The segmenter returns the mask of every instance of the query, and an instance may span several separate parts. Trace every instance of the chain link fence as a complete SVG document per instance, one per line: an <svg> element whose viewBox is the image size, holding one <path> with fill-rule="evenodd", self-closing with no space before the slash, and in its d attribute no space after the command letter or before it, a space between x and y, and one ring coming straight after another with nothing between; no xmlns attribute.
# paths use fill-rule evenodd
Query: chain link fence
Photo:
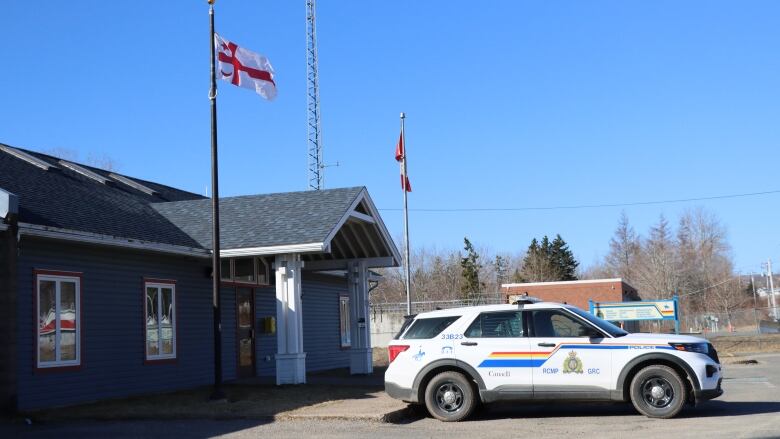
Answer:
<svg viewBox="0 0 780 439"><path fill-rule="evenodd" d="M738 308L728 312L706 312L690 313L683 310L680 315L680 332L696 334L706 337L737 336L780 333L780 323L774 313L780 314L780 308L774 311L772 307ZM371 334L373 346L386 346L402 326L407 312L407 303L376 303L371 305ZM480 305L505 303L505 299L499 294L486 294L485 296L471 300L412 301L412 315L435 310ZM641 332L674 333L674 321L641 321L639 327Z"/></svg>
<svg viewBox="0 0 780 439"><path fill-rule="evenodd" d="M680 319L681 331L701 334L708 336L749 335L775 333L780 333L780 323L776 320L773 309L769 307L738 309L727 312L708 312L692 314L683 314Z"/></svg>
<svg viewBox="0 0 780 439"><path fill-rule="evenodd" d="M381 303L371 304L371 338L372 346L379 347L385 346L400 329L404 322L404 318L407 314L407 305L405 301L398 303ZM446 309L480 305L498 304L506 303L500 293L494 294L488 294L478 298L465 300L416 301L411 303L411 315L441 309Z"/></svg>

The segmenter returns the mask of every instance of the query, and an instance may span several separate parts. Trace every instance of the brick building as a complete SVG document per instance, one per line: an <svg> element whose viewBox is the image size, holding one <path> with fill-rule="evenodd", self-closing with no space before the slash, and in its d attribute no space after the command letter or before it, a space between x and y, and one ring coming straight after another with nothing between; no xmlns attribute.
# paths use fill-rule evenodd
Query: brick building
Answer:
<svg viewBox="0 0 780 439"><path fill-rule="evenodd" d="M588 301L601 302L611 302L634 301L640 300L637 290L620 278L604 279L569 281L549 282L517 283L502 284L501 289L510 304L518 297L526 293L530 296L536 297L546 301L565 303L575 306L587 311L589 307Z"/></svg>

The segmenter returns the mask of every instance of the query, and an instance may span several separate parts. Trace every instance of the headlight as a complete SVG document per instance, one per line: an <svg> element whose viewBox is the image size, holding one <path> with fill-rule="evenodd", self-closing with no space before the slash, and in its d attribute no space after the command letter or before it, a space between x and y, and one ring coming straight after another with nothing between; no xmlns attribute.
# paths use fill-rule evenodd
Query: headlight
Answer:
<svg viewBox="0 0 780 439"><path fill-rule="evenodd" d="M708 343L670 343L668 344L677 350L682 351L694 352L704 354L708 354Z"/></svg>

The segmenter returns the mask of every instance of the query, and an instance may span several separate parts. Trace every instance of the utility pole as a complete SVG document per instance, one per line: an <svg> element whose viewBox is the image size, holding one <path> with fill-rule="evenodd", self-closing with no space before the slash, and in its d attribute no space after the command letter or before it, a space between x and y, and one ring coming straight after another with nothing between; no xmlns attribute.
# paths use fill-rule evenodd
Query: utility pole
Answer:
<svg viewBox="0 0 780 439"><path fill-rule="evenodd" d="M754 277L752 273L751 274L751 283L754 301L754 317L756 328L757 333L760 334L760 327L757 310L757 298L755 286Z"/></svg>
<svg viewBox="0 0 780 439"><path fill-rule="evenodd" d="M768 259L767 263L767 267L769 286L769 292L772 310L772 315L774 320L778 320L777 306L776 302L774 286L773 281L773 277L771 265L771 259Z"/></svg>

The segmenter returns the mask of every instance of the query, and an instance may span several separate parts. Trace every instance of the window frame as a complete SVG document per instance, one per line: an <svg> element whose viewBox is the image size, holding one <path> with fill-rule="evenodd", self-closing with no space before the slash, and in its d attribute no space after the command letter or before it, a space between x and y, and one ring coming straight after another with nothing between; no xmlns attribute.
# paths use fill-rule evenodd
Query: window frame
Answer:
<svg viewBox="0 0 780 439"><path fill-rule="evenodd" d="M224 270L220 270L221 284L229 286L272 286L272 281L271 268L269 263L264 256L255 256L243 257L233 257L221 258L221 263L228 260L229 270L229 275L225 274ZM254 281L235 280L235 259L244 259L249 258L253 259ZM260 282L260 277L261 273L265 278L265 282Z"/></svg>
<svg viewBox="0 0 780 439"><path fill-rule="evenodd" d="M339 344L341 349L351 349L352 345L351 328L351 321L350 298L348 295L339 295Z"/></svg>
<svg viewBox="0 0 780 439"><path fill-rule="evenodd" d="M176 284L176 280L151 278L143 278L142 298L143 302L143 312L142 316L144 364L157 364L176 363L178 354L178 322ZM162 310L160 305L162 288L170 288L172 291L172 314L173 318L172 339L172 354L162 354L150 355L148 351L147 328L147 315L148 311L147 292L148 287L157 288L158 292L158 322L159 320L159 314ZM158 349L162 329L158 324Z"/></svg>
<svg viewBox="0 0 780 439"><path fill-rule="evenodd" d="M527 312L521 309L516 310L509 310L487 311L481 312L471 321L463 332L465 338L476 339L493 339L510 338L514 339L527 338L529 337L529 326ZM500 314L503 313L515 313L520 314L522 335L515 337L487 337L483 336L477 337L468 337L467 335L472 326L481 320L481 316L489 314Z"/></svg>
<svg viewBox="0 0 780 439"><path fill-rule="evenodd" d="M33 365L36 372L54 371L77 370L82 367L81 355L83 347L83 324L81 316L81 310L83 301L82 292L82 281L83 273L79 272L33 269L33 309L34 355L34 361ZM75 295L76 305L75 316L76 320L75 349L75 360L56 360L56 353L61 351L56 347L60 344L61 334L57 334L58 329L55 329L55 360L42 363L40 359L40 284L42 280L55 281L55 309L56 321L59 322L60 316L59 284L63 281L75 281L76 289ZM56 327L61 326L57 322Z"/></svg>
<svg viewBox="0 0 780 439"><path fill-rule="evenodd" d="M417 318L414 318L412 323L405 329L401 338L403 340L435 340L453 325L457 323L463 316L462 314L448 314L450 315ZM441 321L440 324L449 319L453 319L446 326L434 334L430 337L417 337L409 338L410 332L421 322L436 320ZM432 327L437 328L438 326ZM423 325L427 323L422 323Z"/></svg>
<svg viewBox="0 0 780 439"><path fill-rule="evenodd" d="M602 335L603 338L614 338L604 333L604 331L585 319L565 308L541 308L537 309L530 309L525 311L528 313L528 319L526 319L529 331L533 332L530 336L534 338L589 338L585 336L541 336L536 333L535 325L533 321L535 318L534 311L548 311L557 312L568 317L572 320L579 323L584 326L589 328Z"/></svg>

